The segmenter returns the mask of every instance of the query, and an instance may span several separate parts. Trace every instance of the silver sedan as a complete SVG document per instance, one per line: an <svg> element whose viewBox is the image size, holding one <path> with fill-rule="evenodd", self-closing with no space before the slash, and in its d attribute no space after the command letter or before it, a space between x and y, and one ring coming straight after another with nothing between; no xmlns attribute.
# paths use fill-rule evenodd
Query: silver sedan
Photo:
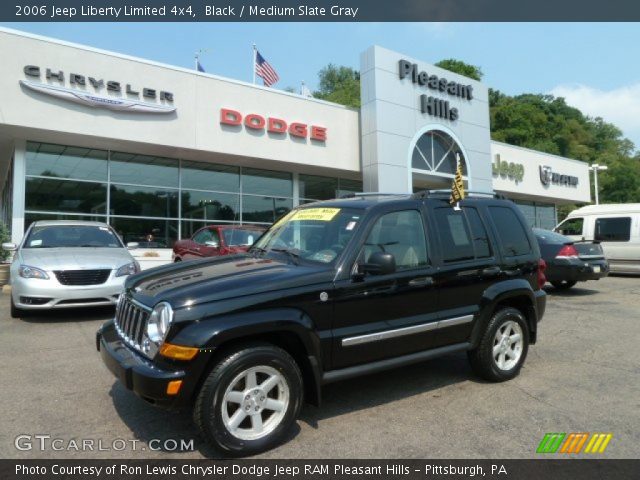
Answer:
<svg viewBox="0 0 640 480"><path fill-rule="evenodd" d="M140 267L113 229L105 223L80 221L38 221L31 224L19 246L9 243L2 244L3 249L16 251L10 270L11 282L11 316L17 318L26 315L30 311L115 304L122 290L126 276L140 271Z"/></svg>

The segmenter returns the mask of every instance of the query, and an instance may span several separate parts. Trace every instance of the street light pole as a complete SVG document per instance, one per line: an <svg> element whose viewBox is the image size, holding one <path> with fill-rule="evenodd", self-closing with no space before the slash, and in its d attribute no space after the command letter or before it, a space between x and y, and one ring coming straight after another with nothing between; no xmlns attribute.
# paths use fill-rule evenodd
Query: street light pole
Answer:
<svg viewBox="0 0 640 480"><path fill-rule="evenodd" d="M598 205L599 203L599 199L598 176L598 171L603 171L608 169L609 168L605 165L593 164L589 167L594 173L594 177L595 199L595 204Z"/></svg>

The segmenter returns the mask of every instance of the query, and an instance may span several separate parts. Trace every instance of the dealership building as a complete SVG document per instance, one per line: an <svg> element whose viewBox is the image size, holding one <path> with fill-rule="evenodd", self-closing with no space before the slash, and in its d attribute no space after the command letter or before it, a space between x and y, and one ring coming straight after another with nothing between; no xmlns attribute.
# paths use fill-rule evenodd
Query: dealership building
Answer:
<svg viewBox="0 0 640 480"><path fill-rule="evenodd" d="M362 108L357 109L226 78L15 31L0 29L3 74L0 78L0 219L10 226L14 242L19 242L30 222L42 219L77 219L105 221L113 226L125 239L162 250L207 224L232 223L268 224L296 205L362 191L404 193L418 190L450 188L458 159L462 162L465 185L471 191L501 193L517 202L532 226L553 227L560 203L590 203L589 171L587 163L491 141L487 85L374 45L360 55Z"/></svg>

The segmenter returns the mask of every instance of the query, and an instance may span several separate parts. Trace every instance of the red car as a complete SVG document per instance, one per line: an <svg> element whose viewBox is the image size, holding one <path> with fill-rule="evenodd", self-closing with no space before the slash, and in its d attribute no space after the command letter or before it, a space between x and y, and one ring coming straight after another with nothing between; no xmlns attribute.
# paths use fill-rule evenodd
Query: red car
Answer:
<svg viewBox="0 0 640 480"><path fill-rule="evenodd" d="M245 252L262 234L266 230L263 227L251 225L211 225L202 228L194 233L190 239L185 239L177 241L173 247L173 261L191 260L206 257L228 255Z"/></svg>

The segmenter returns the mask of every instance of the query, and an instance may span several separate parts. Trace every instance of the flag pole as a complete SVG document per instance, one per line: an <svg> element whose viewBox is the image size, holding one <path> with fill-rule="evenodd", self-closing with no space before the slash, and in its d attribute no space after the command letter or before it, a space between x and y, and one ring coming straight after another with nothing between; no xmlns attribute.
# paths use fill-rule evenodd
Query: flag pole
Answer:
<svg viewBox="0 0 640 480"><path fill-rule="evenodd" d="M252 78L253 78L252 82L255 86L256 82L256 70L255 68L257 55L256 57L257 51L256 45L254 42L253 46L252 61Z"/></svg>

